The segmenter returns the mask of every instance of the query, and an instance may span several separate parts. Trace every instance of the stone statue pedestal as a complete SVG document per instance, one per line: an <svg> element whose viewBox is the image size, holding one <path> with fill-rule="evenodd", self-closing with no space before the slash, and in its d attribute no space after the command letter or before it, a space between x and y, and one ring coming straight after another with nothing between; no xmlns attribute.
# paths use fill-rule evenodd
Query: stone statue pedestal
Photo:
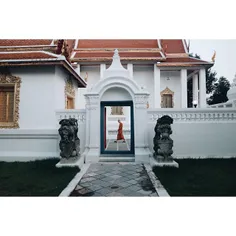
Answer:
<svg viewBox="0 0 236 236"><path fill-rule="evenodd" d="M170 159L166 161L162 158L164 157L159 156L161 157L159 159L158 155L155 159L151 154L150 156L150 165L152 168L155 167L171 167L178 168L179 166L179 164L172 159L171 161Z"/></svg>
<svg viewBox="0 0 236 236"><path fill-rule="evenodd" d="M159 166L160 167L166 167L164 166L173 167L179 167L179 164L173 160L172 153L173 155L173 140L169 137L172 133L171 124L173 124L173 120L170 116L166 115L165 115L160 118L157 121L156 125L154 129L155 133L153 140L154 148L153 146L154 152L152 156L150 156L150 163L151 167Z"/></svg>
<svg viewBox="0 0 236 236"><path fill-rule="evenodd" d="M83 155L79 157L75 157L68 159L62 158L56 165L57 168L66 167L79 167L79 169L81 169L84 163L84 155Z"/></svg>

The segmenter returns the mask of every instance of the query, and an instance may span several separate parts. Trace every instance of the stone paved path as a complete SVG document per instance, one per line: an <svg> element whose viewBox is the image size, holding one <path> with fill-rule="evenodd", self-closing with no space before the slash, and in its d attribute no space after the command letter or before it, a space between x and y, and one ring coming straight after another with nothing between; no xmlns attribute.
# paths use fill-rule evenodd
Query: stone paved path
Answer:
<svg viewBox="0 0 236 236"><path fill-rule="evenodd" d="M72 192L70 196L129 196L133 197L144 196L158 196L148 175L143 165L139 164L127 164L100 163L96 164L91 164L89 168L75 188Z"/></svg>

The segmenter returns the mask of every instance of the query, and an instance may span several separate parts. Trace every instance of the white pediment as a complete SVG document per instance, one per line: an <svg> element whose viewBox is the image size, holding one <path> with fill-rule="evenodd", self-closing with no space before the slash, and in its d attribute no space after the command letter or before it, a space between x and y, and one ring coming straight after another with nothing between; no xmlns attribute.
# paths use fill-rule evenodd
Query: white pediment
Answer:
<svg viewBox="0 0 236 236"><path fill-rule="evenodd" d="M110 67L104 71L103 78L104 79L110 77L124 77L129 78L130 76L130 74L128 70L123 67L121 63L119 54L117 48L114 52L113 59L112 63Z"/></svg>

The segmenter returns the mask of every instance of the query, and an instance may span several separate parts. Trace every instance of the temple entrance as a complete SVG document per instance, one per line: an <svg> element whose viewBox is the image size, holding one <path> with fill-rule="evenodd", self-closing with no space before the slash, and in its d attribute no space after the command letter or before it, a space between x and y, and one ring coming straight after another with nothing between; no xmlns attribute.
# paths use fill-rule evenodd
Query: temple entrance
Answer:
<svg viewBox="0 0 236 236"><path fill-rule="evenodd" d="M101 104L101 140L101 145L100 143L101 150L101 154L104 155L108 154L113 156L130 155L134 155L134 135L133 102L131 101L102 101Z"/></svg>

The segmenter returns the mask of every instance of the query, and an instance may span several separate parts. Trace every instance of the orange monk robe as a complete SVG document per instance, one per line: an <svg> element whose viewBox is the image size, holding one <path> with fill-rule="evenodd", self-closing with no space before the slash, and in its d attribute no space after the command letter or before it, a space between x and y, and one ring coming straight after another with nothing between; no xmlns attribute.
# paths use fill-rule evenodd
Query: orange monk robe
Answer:
<svg viewBox="0 0 236 236"><path fill-rule="evenodd" d="M124 140L123 131L123 123L120 122L118 130L117 139L118 140Z"/></svg>

